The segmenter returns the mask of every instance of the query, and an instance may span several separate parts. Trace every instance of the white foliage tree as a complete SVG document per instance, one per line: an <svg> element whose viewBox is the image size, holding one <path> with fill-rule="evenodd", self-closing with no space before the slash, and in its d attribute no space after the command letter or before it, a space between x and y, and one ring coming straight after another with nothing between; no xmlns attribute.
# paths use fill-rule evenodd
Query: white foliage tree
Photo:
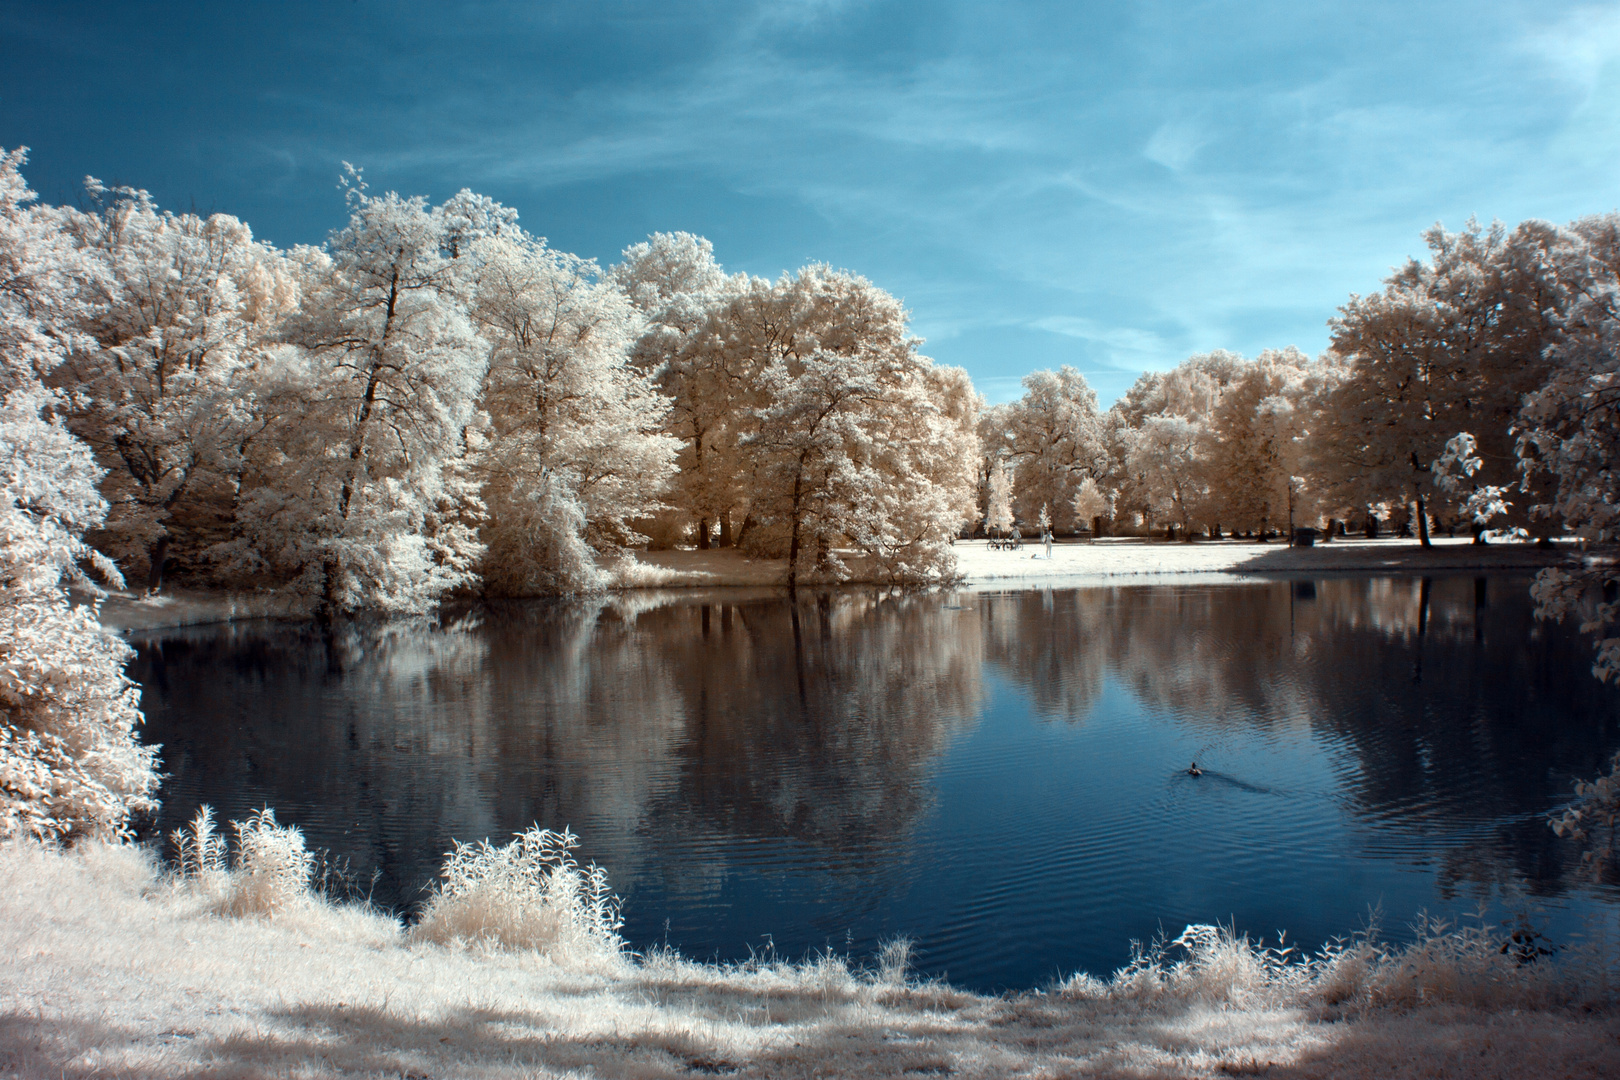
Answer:
<svg viewBox="0 0 1620 1080"><path fill-rule="evenodd" d="M69 423L91 445L108 474L101 487L111 506L99 540L127 571L145 572L149 591L158 591L175 532L175 515L228 517L244 444L259 426L250 375L269 334L296 302L296 291L279 255L254 242L249 228L231 216L160 213L144 190L118 189L99 213L73 216L77 233L107 271L95 282L93 315L87 325L95 346L77 350L57 372L53 381L71 389L79 405ZM99 198L108 192L91 180L91 193ZM193 557L207 541L190 543Z"/></svg>
<svg viewBox="0 0 1620 1080"><path fill-rule="evenodd" d="M330 614L365 609L404 613L426 612L448 591L473 584L484 547L477 535L482 509L471 468L486 438L478 405L489 353L465 309L466 284L456 263L467 246L510 222L477 196L463 195L435 211L421 197L369 196L355 173L349 225L333 234L326 250L300 249L294 253L304 304L285 335L293 348L280 357L279 415L254 455L255 484L240 500L241 551L249 563L267 566Z"/></svg>
<svg viewBox="0 0 1620 1080"><path fill-rule="evenodd" d="M1262 531L1289 523L1315 507L1304 505L1309 494L1300 482L1311 413L1305 401L1312 385L1310 360L1295 348L1264 351L1256 361L1244 365L1215 405L1205 428L1206 446L1203 451L1210 490L1209 516L1232 526Z"/></svg>
<svg viewBox="0 0 1620 1080"><path fill-rule="evenodd" d="M1550 373L1546 383L1526 400L1521 414L1519 452L1527 481L1540 479L1550 484L1549 496L1533 508L1534 515L1561 521L1566 529L1590 543L1611 543L1620 537L1620 216L1612 214L1577 221L1570 229L1581 241L1570 261L1578 263L1582 288L1561 322L1559 342L1549 351ZM1620 571L1611 560L1575 572L1550 568L1539 573L1532 591L1541 617L1561 619L1573 614L1580 618L1582 631L1595 635L1597 650L1593 673L1604 682L1620 674L1620 637L1611 632L1620 615L1613 591L1620 586Z"/></svg>
<svg viewBox="0 0 1620 1080"><path fill-rule="evenodd" d="M484 239L472 251L478 266L474 314L492 348L485 400L495 432L480 469L490 516L483 533L490 547L482 575L489 590L510 595L590 589L602 583L595 557L638 539L629 523L663 508L661 498L676 467L677 440L662 431L669 404L629 358L643 320L618 287L598 280L594 263L547 249L542 241L513 232Z"/></svg>
<svg viewBox="0 0 1620 1080"><path fill-rule="evenodd" d="M1109 459L1096 395L1079 371L1066 365L1057 371L1037 371L1023 378L1024 395L1004 410L1005 443L1019 478L1019 498L1025 519L1034 517L1037 506L1054 506L1066 514L1080 481L1105 475Z"/></svg>
<svg viewBox="0 0 1620 1080"><path fill-rule="evenodd" d="M1532 220L1509 231L1499 224L1484 230L1472 221L1460 234L1434 227L1426 235L1430 261L1413 260L1388 278L1381 292L1351 299L1332 322L1332 349L1346 364L1344 376L1324 398L1317 424L1318 470L1343 504L1369 506L1391 499L1412 505L1422 543L1427 544L1430 501L1448 494L1437 487L1431 467L1455 433L1468 430L1478 439L1479 483L1502 485L1519 478L1512 429L1522 398L1547 380L1546 353L1570 296L1569 230Z"/></svg>
<svg viewBox="0 0 1620 1080"><path fill-rule="evenodd" d="M1012 474L1003 460L998 459L992 464L988 490L988 507L986 515L987 524L998 535L1005 536L1011 529L1014 522L1013 503L1014 486Z"/></svg>
<svg viewBox="0 0 1620 1080"><path fill-rule="evenodd" d="M0 483L6 488L0 502L0 838L23 835L63 841L123 833L130 813L154 806L154 751L138 743L138 691L122 673L130 649L101 629L93 606L72 607L64 587L70 580L89 586L80 564L92 561L107 578L117 580L117 569L86 546L81 534L101 522L107 506L95 488L101 474L89 450L59 420L64 398L41 382L71 349L85 345L76 329L90 313L84 295L97 272L65 234L59 212L36 206L19 173L24 151L0 155L0 394Z"/></svg>
<svg viewBox="0 0 1620 1080"><path fill-rule="evenodd" d="M1137 479L1138 493L1151 520L1170 521L1189 531L1195 518L1200 520L1206 508L1208 491L1203 450L1207 441L1201 419L1170 413L1149 416L1133 434L1127 456L1127 468Z"/></svg>
<svg viewBox="0 0 1620 1080"><path fill-rule="evenodd" d="M1173 520L1187 528L1210 509L1207 425L1229 387L1249 366L1242 356L1223 350L1193 356L1167 373L1145 372L1103 419L1102 436L1109 453L1109 486L1121 511L1140 513L1147 524Z"/></svg>
<svg viewBox="0 0 1620 1080"><path fill-rule="evenodd" d="M750 324L765 335L749 340L767 359L757 380L764 405L757 411L757 430L740 442L751 458L758 491L752 502L782 535L788 560L787 582L791 591L805 567L818 576L837 580L847 571L836 550L849 543L874 558L883 576L906 581L943 580L956 572L950 544L961 521L973 514L973 473L978 450L972 412L961 407L961 391L946 392L950 384L905 334L905 314L897 300L861 277L814 265L774 285L768 319Z"/></svg>
<svg viewBox="0 0 1620 1080"><path fill-rule="evenodd" d="M670 401L665 430L680 440L679 475L671 500L675 505L669 521L696 524L698 546L708 548L712 523L719 521L722 543L733 542L733 512L747 513L748 496L736 443L752 429L751 411L758 401L753 386L766 354L749 332L762 323L767 327L780 324L771 314L770 282L750 281L745 275L727 276L715 260L709 240L680 232L655 234L623 251L623 261L609 273L645 320L632 350L632 361Z"/></svg>
<svg viewBox="0 0 1620 1080"><path fill-rule="evenodd" d="M1095 524L1099 518L1112 516L1112 500L1095 479L1088 477L1079 484L1071 501L1071 507L1077 522L1097 532Z"/></svg>

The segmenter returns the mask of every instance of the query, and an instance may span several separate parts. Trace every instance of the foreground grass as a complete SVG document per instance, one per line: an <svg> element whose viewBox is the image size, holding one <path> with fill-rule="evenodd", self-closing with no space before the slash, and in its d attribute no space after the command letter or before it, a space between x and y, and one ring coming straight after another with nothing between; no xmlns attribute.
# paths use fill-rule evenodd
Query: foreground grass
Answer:
<svg viewBox="0 0 1620 1080"><path fill-rule="evenodd" d="M1620 1075L1620 1021L1603 980L1608 964L1518 966L1482 939L1440 934L1398 953L1354 947L1303 965L1219 935L1193 933L1183 949L1151 955L1106 983L1080 975L1046 992L990 998L905 979L898 967L864 974L831 957L798 964L704 965L669 955L550 954L435 944L410 937L389 917L306 898L269 916L230 917L195 886L164 876L142 850L86 844L68 854L26 843L0 847L0 1075L25 1077L210 1076L864 1077L869 1076L1336 1076L1599 1077Z"/></svg>

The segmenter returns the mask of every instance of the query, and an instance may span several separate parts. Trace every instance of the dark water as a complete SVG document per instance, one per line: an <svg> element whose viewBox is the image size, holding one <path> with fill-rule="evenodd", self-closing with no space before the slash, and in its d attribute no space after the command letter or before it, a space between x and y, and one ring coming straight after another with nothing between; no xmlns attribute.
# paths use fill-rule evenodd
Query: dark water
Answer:
<svg viewBox="0 0 1620 1080"><path fill-rule="evenodd" d="M931 595L848 592L800 602L738 592L480 608L430 628L318 629L265 622L201 628L137 640L149 740L164 745L164 831L207 802L229 817L267 803L375 885L375 899L406 912L420 901L452 839L502 838L533 823L571 826L626 900L627 936L636 947L666 941L694 957L734 959L768 948L793 959L825 947L861 956L894 934L916 939L921 969L979 989L1033 986L1080 967L1102 975L1127 960L1129 940L1214 920L1310 946L1357 929L1380 903L1395 937L1419 909L1461 912L1488 900L1497 919L1530 905L1555 933L1615 908L1620 892L1579 879L1575 851L1543 823L1577 778L1597 774L1620 740L1620 695L1589 676L1590 647L1569 629L1534 623L1523 579L1364 579Z"/></svg>

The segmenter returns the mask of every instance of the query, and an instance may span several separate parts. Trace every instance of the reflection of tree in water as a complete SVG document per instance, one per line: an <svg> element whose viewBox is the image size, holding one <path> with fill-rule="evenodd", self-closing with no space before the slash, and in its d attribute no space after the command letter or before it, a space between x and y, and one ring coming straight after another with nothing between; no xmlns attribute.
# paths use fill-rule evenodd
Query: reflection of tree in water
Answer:
<svg viewBox="0 0 1620 1080"><path fill-rule="evenodd" d="M1109 645L1117 630L1109 598L1113 590L1095 590L983 593L962 600L974 606L984 642L985 656L1025 689L1038 713L1046 718L1082 721L1088 716L1101 693L1111 653Z"/></svg>
<svg viewBox="0 0 1620 1080"><path fill-rule="evenodd" d="M953 733L980 714L986 661L1022 687L1041 716L1081 721L1095 709L1109 677L1212 738L1300 727L1329 742L1345 798L1371 845L1403 859L1439 859L1442 889L1516 878L1543 892L1563 889L1572 853L1543 826L1539 814L1566 797L1572 778L1595 774L1616 742L1617 693L1588 676L1589 652L1569 628L1534 624L1523 581L1436 577L1431 581L1353 579L1240 586L1146 587L955 595L844 591L789 606L778 596L735 592L486 606L436 627L351 625L334 629L251 623L174 632L141 644L134 675L147 686L148 737L165 744L165 830L207 801L236 818L266 802L309 831L311 842L385 874L378 896L410 903L454 839L500 838L532 823L574 826L623 888L662 873L666 891L707 893L750 840L805 845L807 863L867 874L895 864L930 801L932 767Z"/></svg>
<svg viewBox="0 0 1620 1080"><path fill-rule="evenodd" d="M146 738L163 744L165 783L157 831L177 826L206 802L233 818L261 805L275 806L284 820L304 827L313 845L383 873L382 894L397 895L417 879L414 832L433 831L427 850L444 849L436 823L487 820L475 773L469 769L425 769L423 758L459 762L467 740L479 737L459 722L483 664L484 644L475 627L450 622L443 630L414 625L341 625L328 632L312 626L257 622L172 632L138 645L131 673L145 688Z"/></svg>
<svg viewBox="0 0 1620 1080"><path fill-rule="evenodd" d="M1007 598L1019 610L1018 631L987 630L988 653L1029 683L1031 696L1040 704L1077 685L1093 688L1098 657L1145 702L1217 735L1234 727L1304 724L1347 750L1351 764L1341 777L1347 798L1358 817L1417 839L1396 845L1417 858L1444 849L1441 881L1489 883L1505 873L1543 891L1563 889L1573 852L1547 829L1540 815L1567 796L1574 777L1596 773L1616 744L1620 694L1589 677L1588 656L1566 627L1536 624L1522 580L1440 577L1424 580L1354 579L1232 587L1090 589L1074 597L1075 615L1059 615L1045 641L1033 594ZM1069 715L1084 716L1083 700L1063 704ZM1088 673L1083 679L1063 670L1068 663ZM1086 631L1061 633L1066 623Z"/></svg>
<svg viewBox="0 0 1620 1080"><path fill-rule="evenodd" d="M654 832L733 837L786 837L824 847L841 867L894 858L896 842L912 827L929 800L927 771L951 734L977 713L982 695L979 638L971 623L937 596L845 591L792 607L775 598L750 602L670 605L643 614L639 623L675 671L685 719L685 739L677 749L680 781L654 819Z"/></svg>
<svg viewBox="0 0 1620 1080"><path fill-rule="evenodd" d="M1487 841L1448 850L1439 874L1443 890L1465 881L1488 884L1505 869L1535 892L1557 892L1566 887L1575 851L1552 835L1542 817L1548 808L1568 798L1574 777L1593 773L1615 748L1620 695L1590 677L1588 655L1569 628L1535 623L1523 580L1440 578L1400 583L1364 603L1354 594L1369 583L1335 582L1343 602L1326 605L1322 617L1336 644L1333 662L1307 666L1314 694L1335 707L1323 710L1315 726L1335 734L1356 756L1358 772L1346 780L1358 810L1375 822L1400 820L1404 829L1489 831ZM1356 608L1376 613L1377 625L1343 629ZM1482 871L1477 852L1489 850L1500 865Z"/></svg>
<svg viewBox="0 0 1620 1080"><path fill-rule="evenodd" d="M230 817L267 803L307 831L312 844L384 873L378 895L409 904L453 839L500 838L532 823L574 827L617 882L628 883L651 861L667 867L660 841L687 827L714 834L703 858L667 869L693 888L720 872L725 852L741 838L788 837L823 846L848 862L887 857L926 803L926 769L952 730L976 711L980 697L978 636L935 598L845 593L801 606L796 637L791 610L777 597L723 605L645 597L490 605L433 626L351 624L333 629L258 622L173 632L142 645L133 675L147 687L148 738L165 744L166 802L154 831L172 829L207 801Z"/></svg>

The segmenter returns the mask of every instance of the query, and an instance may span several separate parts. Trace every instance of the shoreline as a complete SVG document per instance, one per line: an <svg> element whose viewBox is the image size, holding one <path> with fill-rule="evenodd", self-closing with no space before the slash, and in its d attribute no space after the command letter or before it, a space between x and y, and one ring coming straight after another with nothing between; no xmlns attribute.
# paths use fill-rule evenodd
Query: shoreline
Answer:
<svg viewBox="0 0 1620 1080"><path fill-rule="evenodd" d="M953 1076L975 1078L1127 1075L1148 1078L1266 1075L1274 1078L1612 1076L1620 1069L1620 1021L1605 979L1593 977L1612 957L1593 955L1583 967L1519 966L1488 938L1452 935L1383 959L1348 953L1318 957L1316 969L1279 967L1251 943L1200 927L1209 945L1173 965L1167 958L1102 979L1079 973L1043 989L986 996L879 967L863 969L836 955L719 966L664 953L593 956L411 941L392 917L311 897L268 916L222 916L137 848L89 843L69 852L13 841L0 853L0 1073L8 1077L206 1076L585 1078Z"/></svg>
<svg viewBox="0 0 1620 1080"><path fill-rule="evenodd" d="M959 541L954 547L962 580L945 587L971 592L1016 589L1084 588L1117 585L1236 583L1270 576L1335 575L1405 575L1427 573L1531 573L1548 566L1576 567L1592 557L1568 540L1548 550L1524 543L1473 544L1469 539L1441 537L1426 551L1413 539L1342 539L1308 548L1243 540L1166 541L1161 539L1115 538L1055 541L1049 561L1041 544L1027 542L1019 551L991 551L984 540ZM784 560L754 559L733 549L633 551L633 561L608 565L610 595L707 590L780 590L785 576ZM308 614L295 599L271 594L173 588L152 599L127 590L109 592L100 609L101 624L111 631L130 633L257 619L306 619ZM851 558L852 578L829 587L891 584L862 577L858 560ZM806 583L806 591L830 586Z"/></svg>

